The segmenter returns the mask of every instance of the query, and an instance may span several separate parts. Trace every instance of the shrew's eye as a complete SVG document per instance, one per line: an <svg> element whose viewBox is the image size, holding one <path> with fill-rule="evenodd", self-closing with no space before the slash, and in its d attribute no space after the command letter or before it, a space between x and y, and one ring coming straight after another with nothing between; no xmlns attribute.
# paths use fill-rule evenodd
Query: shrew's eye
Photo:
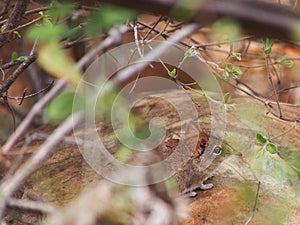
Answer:
<svg viewBox="0 0 300 225"><path fill-rule="evenodd" d="M213 154L216 155L220 155L222 152L222 147L218 145L216 146L214 146L213 150Z"/></svg>

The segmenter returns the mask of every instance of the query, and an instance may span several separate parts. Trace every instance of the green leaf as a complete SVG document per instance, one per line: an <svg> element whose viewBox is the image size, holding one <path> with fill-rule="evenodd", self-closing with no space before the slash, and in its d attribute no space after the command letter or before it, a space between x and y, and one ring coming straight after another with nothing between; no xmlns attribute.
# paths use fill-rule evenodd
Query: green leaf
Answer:
<svg viewBox="0 0 300 225"><path fill-rule="evenodd" d="M240 61L241 61L241 53L231 52L230 55L234 57Z"/></svg>
<svg viewBox="0 0 300 225"><path fill-rule="evenodd" d="M172 71L168 71L168 75L172 77L175 77L177 73L177 71L175 67Z"/></svg>
<svg viewBox="0 0 300 225"><path fill-rule="evenodd" d="M261 41L263 41L263 51L265 55L269 56L272 50L273 44L274 44L274 40L273 39L265 38Z"/></svg>
<svg viewBox="0 0 300 225"><path fill-rule="evenodd" d="M288 59L288 55L285 55L281 57L279 61L280 62L276 62L279 64L284 65L290 68L291 67L293 66L293 61L289 60L286 59Z"/></svg>
<svg viewBox="0 0 300 225"><path fill-rule="evenodd" d="M26 59L27 61L28 56L19 56L19 58L16 52L13 52L11 56L11 61L13 62L17 62L21 63L25 61Z"/></svg>
<svg viewBox="0 0 300 225"><path fill-rule="evenodd" d="M15 37L21 38L21 34L17 31L13 31L13 38L17 38Z"/></svg>
<svg viewBox="0 0 300 225"><path fill-rule="evenodd" d="M226 80L229 78L229 72L227 71L225 71L223 75Z"/></svg>
<svg viewBox="0 0 300 225"><path fill-rule="evenodd" d="M279 151L278 150L276 145L272 143L268 143L266 146L266 150L270 152L271 154L275 154Z"/></svg>
<svg viewBox="0 0 300 225"><path fill-rule="evenodd" d="M231 97L230 93L226 93L223 97L223 103L225 104L229 103L229 102L231 98Z"/></svg>
<svg viewBox="0 0 300 225"><path fill-rule="evenodd" d="M187 50L184 55L184 57L185 59L191 57L195 56L199 54L198 50L193 46Z"/></svg>
<svg viewBox="0 0 300 225"><path fill-rule="evenodd" d="M226 66L226 70L230 72L233 70L233 65L230 63L229 62Z"/></svg>
<svg viewBox="0 0 300 225"><path fill-rule="evenodd" d="M259 133L256 134L256 139L258 143L263 144L265 144L267 142L267 138L261 134Z"/></svg>
<svg viewBox="0 0 300 225"><path fill-rule="evenodd" d="M226 79L230 76L234 79L236 79L243 73L240 69L234 68L232 64L231 63L227 63L229 64L226 64L225 69L224 76Z"/></svg>
<svg viewBox="0 0 300 225"><path fill-rule="evenodd" d="M232 70L232 72L230 74L233 79L237 79L242 73L243 72L239 69L236 69Z"/></svg>
<svg viewBox="0 0 300 225"><path fill-rule="evenodd" d="M66 90L61 93L55 98L54 98L46 108L44 112L44 117L47 121L51 123L55 123L55 124L60 122L67 118L72 112L73 101L75 93L70 91L71 90Z"/></svg>
<svg viewBox="0 0 300 225"><path fill-rule="evenodd" d="M17 56L18 56L16 52L13 52L11 56L11 60L12 62L16 62Z"/></svg>

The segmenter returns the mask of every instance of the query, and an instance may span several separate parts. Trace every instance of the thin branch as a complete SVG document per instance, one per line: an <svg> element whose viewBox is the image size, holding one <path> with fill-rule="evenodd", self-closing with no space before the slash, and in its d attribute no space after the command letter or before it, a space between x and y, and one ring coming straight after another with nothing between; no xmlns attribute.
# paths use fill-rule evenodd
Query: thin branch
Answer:
<svg viewBox="0 0 300 225"><path fill-rule="evenodd" d="M110 80L111 84L112 84L111 87L115 87L129 79L140 71L147 67L150 64L148 63L154 61L157 59L167 51L171 46L192 34L197 31L200 27L198 24L189 24L175 34L169 39L168 38L168 42L164 42L158 46L152 51L146 55L143 59L137 60L136 64L133 65L125 68L126 69L122 70L115 76Z"/></svg>
<svg viewBox="0 0 300 225"><path fill-rule="evenodd" d="M10 112L12 117L13 123L13 127L15 132L16 127L16 123L15 114L13 109L7 100L7 97L5 96L3 96L3 102L7 108Z"/></svg>
<svg viewBox="0 0 300 225"><path fill-rule="evenodd" d="M12 33L14 31L27 27L37 22L42 19L43 19L44 16L40 16L37 18L32 20L27 23L21 25L12 29L4 31L5 32L0 33L0 35L3 35Z"/></svg>
<svg viewBox="0 0 300 225"><path fill-rule="evenodd" d="M273 140L283 136L287 134L292 130L296 128L297 122L298 121L295 121L290 128L289 128L283 132L271 138L269 138L269 141L273 141Z"/></svg>
<svg viewBox="0 0 300 225"><path fill-rule="evenodd" d="M152 27L151 27L143 38L142 40L145 41L152 32L157 25L158 25L161 20L162 20L163 16L160 16L156 21Z"/></svg>
<svg viewBox="0 0 300 225"><path fill-rule="evenodd" d="M7 91L9 88L14 82L22 73L24 70L36 60L36 55L35 53L31 53L25 61L14 71L12 75L8 77L8 78L4 84L0 86L0 94L1 94ZM35 47L34 48L35 50Z"/></svg>
<svg viewBox="0 0 300 225"><path fill-rule="evenodd" d="M279 112L279 118L282 118L282 113L281 108L279 102L278 96L276 90L272 77L269 66L269 60L270 60L268 56L266 58L266 65L267 75L269 79L272 89L274 94L275 100L276 101Z"/></svg>
<svg viewBox="0 0 300 225"><path fill-rule="evenodd" d="M17 27L21 24L22 19L27 7L29 0L17 0L13 11L6 22L3 26L5 31L7 30L11 30ZM0 35L0 47L1 47L5 44L8 39L8 35L6 34L2 34L4 35Z"/></svg>
<svg viewBox="0 0 300 225"><path fill-rule="evenodd" d="M41 93L42 93L49 90L52 86L53 86L54 82L53 80L51 83L44 88L34 93L27 95L26 94L26 90L27 92L26 88L23 92L23 96L22 97L18 97L6 95L4 96L8 99L16 100L15 101L19 104L17 105L21 105L24 99L30 98L40 94ZM2 97L1 94L0 97Z"/></svg>

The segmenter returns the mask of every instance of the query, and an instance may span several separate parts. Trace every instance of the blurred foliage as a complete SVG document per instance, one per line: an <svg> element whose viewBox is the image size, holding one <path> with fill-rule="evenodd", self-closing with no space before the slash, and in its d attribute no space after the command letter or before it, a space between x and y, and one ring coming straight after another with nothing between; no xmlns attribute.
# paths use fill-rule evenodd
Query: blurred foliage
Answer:
<svg viewBox="0 0 300 225"><path fill-rule="evenodd" d="M211 39L215 41L233 40L239 38L240 38L242 32L242 28L237 21L234 20L229 18L224 18L216 21L212 26Z"/></svg>
<svg viewBox="0 0 300 225"><path fill-rule="evenodd" d="M44 112L44 119L48 122L56 124L63 121L64 120L72 113L72 106L75 93L69 89L66 89L63 91L58 95L49 103Z"/></svg>
<svg viewBox="0 0 300 225"><path fill-rule="evenodd" d="M136 19L137 15L138 14L134 11L120 7L109 5L103 5L97 10L93 12L92 12L87 21L87 33L93 36L108 32L112 27L118 25L123 24Z"/></svg>

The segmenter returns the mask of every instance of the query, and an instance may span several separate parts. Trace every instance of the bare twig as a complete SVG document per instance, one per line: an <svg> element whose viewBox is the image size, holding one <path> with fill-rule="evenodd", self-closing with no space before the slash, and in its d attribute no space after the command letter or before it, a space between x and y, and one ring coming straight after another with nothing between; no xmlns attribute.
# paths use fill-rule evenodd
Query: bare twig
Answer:
<svg viewBox="0 0 300 225"><path fill-rule="evenodd" d="M30 98L35 96L46 91L47 91L53 86L54 82L53 80L51 83L44 88L34 93L27 95L26 96L27 89L24 89L22 97L18 97L6 95L4 96L8 99L16 100L15 101L19 104L17 105L21 105L24 99ZM1 98L1 94L0 96Z"/></svg>
<svg viewBox="0 0 300 225"><path fill-rule="evenodd" d="M174 43L178 43L179 42L183 39L187 37L198 30L200 26L196 24L190 24L185 26L182 30L178 31L178 33L174 34L168 41L163 43L158 46L152 51L146 55L143 59L138 60L133 66L130 66L121 71L115 76L110 80L112 87L116 87L117 85L122 83L124 82L133 76L137 73L145 68L149 65L149 62L154 61L166 52Z"/></svg>
<svg viewBox="0 0 300 225"><path fill-rule="evenodd" d="M277 138L281 137L287 134L292 130L296 128L297 122L298 121L295 121L290 128L289 128L283 132L273 137L269 138L269 140L270 142Z"/></svg>
<svg viewBox="0 0 300 225"><path fill-rule="evenodd" d="M276 103L277 101L277 105L279 112L279 118L282 118L282 113L278 97L275 86L273 80L270 70L269 65L269 60L270 60L268 56L266 58L266 64L267 74L272 88L274 95Z"/></svg>
<svg viewBox="0 0 300 225"><path fill-rule="evenodd" d="M151 33L153 30L159 23L162 19L164 17L160 16L155 22L152 27L151 27L143 38L143 41L145 41Z"/></svg>

